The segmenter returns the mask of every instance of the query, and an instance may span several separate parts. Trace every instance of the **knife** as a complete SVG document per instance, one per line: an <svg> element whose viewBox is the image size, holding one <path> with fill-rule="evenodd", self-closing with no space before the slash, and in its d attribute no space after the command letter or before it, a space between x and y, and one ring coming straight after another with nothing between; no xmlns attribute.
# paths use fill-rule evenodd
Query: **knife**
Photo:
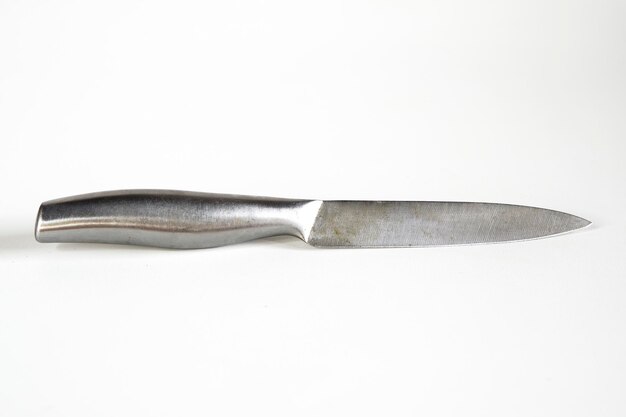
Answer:
<svg viewBox="0 0 626 417"><path fill-rule="evenodd" d="M560 234L582 228L590 224L589 220L554 210L509 204L458 202L394 201L329 201L292 199L166 190L122 190L79 195L45 202L40 206L35 227L35 237L40 242L76 242L126 244L185 249L218 247L278 235L292 235L317 248L422 247L490 243L533 239Z"/></svg>

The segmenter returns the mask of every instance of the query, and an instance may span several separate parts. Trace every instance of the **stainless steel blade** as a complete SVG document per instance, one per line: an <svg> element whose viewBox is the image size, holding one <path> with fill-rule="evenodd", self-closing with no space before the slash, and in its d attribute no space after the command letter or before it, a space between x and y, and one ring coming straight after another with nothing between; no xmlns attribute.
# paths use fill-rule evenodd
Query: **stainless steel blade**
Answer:
<svg viewBox="0 0 626 417"><path fill-rule="evenodd" d="M488 203L448 202L352 201L323 201L314 223L306 239L307 243L317 247L420 247L488 243L534 239L564 233L587 226L590 222L582 218L558 211L525 206Z"/></svg>

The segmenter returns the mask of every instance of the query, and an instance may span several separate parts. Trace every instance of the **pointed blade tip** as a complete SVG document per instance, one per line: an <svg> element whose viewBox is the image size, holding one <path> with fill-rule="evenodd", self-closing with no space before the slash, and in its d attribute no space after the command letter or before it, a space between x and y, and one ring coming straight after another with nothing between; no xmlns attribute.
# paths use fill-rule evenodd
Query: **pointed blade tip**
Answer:
<svg viewBox="0 0 626 417"><path fill-rule="evenodd" d="M576 218L577 222L577 225L571 230L577 230L585 228L593 224L593 222L584 218L576 216L572 216Z"/></svg>

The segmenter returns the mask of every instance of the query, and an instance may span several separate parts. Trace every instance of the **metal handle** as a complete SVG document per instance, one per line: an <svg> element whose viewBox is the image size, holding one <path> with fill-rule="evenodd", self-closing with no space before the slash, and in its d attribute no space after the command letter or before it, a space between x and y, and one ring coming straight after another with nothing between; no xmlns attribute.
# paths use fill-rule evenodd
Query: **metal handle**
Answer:
<svg viewBox="0 0 626 417"><path fill-rule="evenodd" d="M321 201L301 200L163 190L124 190L81 195L45 202L40 206L35 229L35 237L40 242L79 242L129 244L185 249L214 247L242 242L265 237L280 235L292 235L305 240L312 226Z"/></svg>

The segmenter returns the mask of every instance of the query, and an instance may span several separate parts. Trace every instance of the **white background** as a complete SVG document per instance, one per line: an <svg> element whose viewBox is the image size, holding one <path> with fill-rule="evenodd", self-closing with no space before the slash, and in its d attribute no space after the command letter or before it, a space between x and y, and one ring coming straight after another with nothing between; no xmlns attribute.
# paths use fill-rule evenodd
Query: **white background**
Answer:
<svg viewBox="0 0 626 417"><path fill-rule="evenodd" d="M0 416L411 416L626 416L626 23L626 4L622 1L255 1L0 1ZM32 236L35 216L40 201L87 192L125 188L160 188L321 199L467 200L526 204L570 212L595 222L589 229L556 238L513 244L426 249L319 250L285 237L212 250L176 251L117 246L37 244Z"/></svg>

